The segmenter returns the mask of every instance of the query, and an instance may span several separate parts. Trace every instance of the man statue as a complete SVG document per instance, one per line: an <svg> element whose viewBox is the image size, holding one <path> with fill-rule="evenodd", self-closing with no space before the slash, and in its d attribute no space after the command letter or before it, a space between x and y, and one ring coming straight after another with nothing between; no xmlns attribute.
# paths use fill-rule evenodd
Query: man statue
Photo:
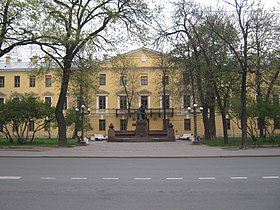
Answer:
<svg viewBox="0 0 280 210"><path fill-rule="evenodd" d="M146 120L147 119L147 115L146 115L144 106L142 105L138 108L137 113L137 120Z"/></svg>

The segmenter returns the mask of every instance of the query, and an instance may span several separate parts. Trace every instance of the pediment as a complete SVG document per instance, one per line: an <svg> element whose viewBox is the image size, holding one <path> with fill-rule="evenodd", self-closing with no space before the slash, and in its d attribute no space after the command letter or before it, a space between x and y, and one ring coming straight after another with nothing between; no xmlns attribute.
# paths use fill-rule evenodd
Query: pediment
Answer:
<svg viewBox="0 0 280 210"><path fill-rule="evenodd" d="M53 96L55 94L49 91L47 91L45 92L41 95L46 96Z"/></svg>

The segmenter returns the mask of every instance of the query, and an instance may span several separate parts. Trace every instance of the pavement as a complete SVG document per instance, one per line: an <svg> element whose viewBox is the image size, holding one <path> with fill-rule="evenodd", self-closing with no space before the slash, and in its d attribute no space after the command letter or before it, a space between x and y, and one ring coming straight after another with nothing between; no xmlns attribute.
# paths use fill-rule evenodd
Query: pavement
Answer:
<svg viewBox="0 0 280 210"><path fill-rule="evenodd" d="M61 147L20 147L16 148L12 147L4 147L0 149L0 157L42 158L48 157L59 158L197 158L238 157L272 157L276 156L280 157L280 147L265 147L249 148L245 150L240 150L242 149L232 147L228 148L216 147L212 147L200 144L201 145L194 145L187 141L182 141L180 140L175 142L159 142L137 143L119 143L102 141L90 142L87 146Z"/></svg>

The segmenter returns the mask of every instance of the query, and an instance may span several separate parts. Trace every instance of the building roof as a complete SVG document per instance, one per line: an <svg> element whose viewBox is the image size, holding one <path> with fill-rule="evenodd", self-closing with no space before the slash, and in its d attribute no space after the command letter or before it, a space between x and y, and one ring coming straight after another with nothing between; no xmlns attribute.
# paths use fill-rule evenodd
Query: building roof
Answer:
<svg viewBox="0 0 280 210"><path fill-rule="evenodd" d="M33 66L31 62L25 62L17 61L19 62L4 63L0 63L0 70L18 70L35 68L35 66L34 64Z"/></svg>

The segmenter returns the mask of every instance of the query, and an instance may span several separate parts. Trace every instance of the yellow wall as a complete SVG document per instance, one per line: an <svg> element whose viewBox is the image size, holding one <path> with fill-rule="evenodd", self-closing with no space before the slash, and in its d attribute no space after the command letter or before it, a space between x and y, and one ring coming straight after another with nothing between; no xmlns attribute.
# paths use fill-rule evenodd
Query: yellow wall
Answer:
<svg viewBox="0 0 280 210"><path fill-rule="evenodd" d="M122 115L116 116L116 110L118 107L118 93L121 89L119 82L119 75L114 70L111 59L107 59L101 64L99 74L106 74L106 85L100 86L97 93L93 93L94 99L92 103L88 105L91 109L91 112L89 116L91 124L94 130L90 131L85 131L85 135L100 134L107 134L108 127L111 123L114 124L116 130L120 130L120 119L126 119L126 116ZM5 87L0 88L0 97L10 98L12 93L17 92L22 94L29 93L35 93L37 97L43 100L45 96L52 96L52 105L55 106L58 99L60 85L53 71L51 71L45 74L36 78L36 87L29 87L29 76L34 68L35 67L13 69L8 66L2 68L0 67L0 76L5 76ZM126 57L134 61L135 66L130 71L135 71L139 76L138 81L139 83L136 90L137 94L132 109L137 109L139 106L139 92L144 91L148 92L150 99L150 103L148 108L160 108L160 93L162 90L160 86L161 78L161 72L158 68L158 54L154 51L142 48L125 54ZM174 116L168 116L168 118L173 125L177 135L181 135L185 133L194 133L194 129L193 114L189 113L186 109L182 109L182 96L178 93L171 94L171 107L174 108ZM149 117L149 122L150 130L160 130L163 128L162 124L163 116L162 112L160 116L157 114ZM108 98L108 105L105 110L101 110L97 109L98 105L97 96L105 94ZM203 123L201 113L197 113L197 127L198 135L203 135ZM216 116L216 121L217 135L221 137L223 133L222 128L221 118L218 113ZM230 136L240 136L240 131L235 124L231 121L231 129L228 131ZM131 117L128 117L128 130L135 130L136 115L132 115ZM45 75L52 75L53 81L52 87L45 87ZM14 88L14 76L21 76L21 84L20 88ZM106 119L106 127L105 131L99 131L99 119ZM184 119L191 119L191 130L184 130ZM140 76L143 75L148 75L148 85L141 85ZM74 104L76 99L69 97L69 107ZM39 131L38 136L46 137L47 133L44 131ZM52 136L57 137L57 129L52 128ZM72 136L72 126L68 130L68 137Z"/></svg>

